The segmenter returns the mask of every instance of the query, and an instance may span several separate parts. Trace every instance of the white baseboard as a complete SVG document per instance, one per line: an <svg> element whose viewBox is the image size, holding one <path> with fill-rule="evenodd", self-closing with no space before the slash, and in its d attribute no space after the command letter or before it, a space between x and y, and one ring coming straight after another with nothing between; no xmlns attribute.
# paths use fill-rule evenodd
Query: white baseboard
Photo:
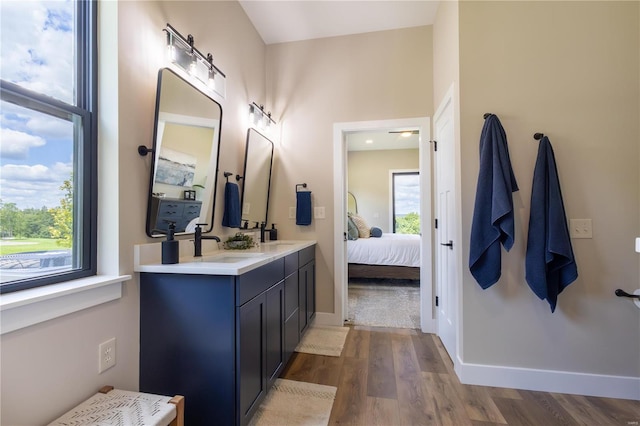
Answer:
<svg viewBox="0 0 640 426"><path fill-rule="evenodd" d="M602 375L582 373L497 366L463 363L458 359L455 370L462 383L467 384L561 393L635 400L640 400L640 377L633 377Z"/></svg>

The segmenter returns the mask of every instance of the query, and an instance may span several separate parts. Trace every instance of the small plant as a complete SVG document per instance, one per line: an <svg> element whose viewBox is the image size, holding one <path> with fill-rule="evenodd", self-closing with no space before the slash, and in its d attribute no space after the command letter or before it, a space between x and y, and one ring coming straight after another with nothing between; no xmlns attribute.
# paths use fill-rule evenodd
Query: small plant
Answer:
<svg viewBox="0 0 640 426"><path fill-rule="evenodd" d="M243 250L248 249L255 246L255 243L252 237L249 235L241 233L237 233L233 236L228 238L224 243L224 248L228 250Z"/></svg>

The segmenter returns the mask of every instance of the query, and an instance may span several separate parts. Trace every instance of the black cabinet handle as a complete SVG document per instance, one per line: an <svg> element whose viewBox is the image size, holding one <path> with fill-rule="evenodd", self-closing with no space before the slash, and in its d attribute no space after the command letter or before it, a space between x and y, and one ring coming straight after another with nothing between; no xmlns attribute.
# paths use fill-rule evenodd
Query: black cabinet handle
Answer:
<svg viewBox="0 0 640 426"><path fill-rule="evenodd" d="M630 294L621 289L616 289L615 291L615 295L619 297L626 297L631 298L640 299L640 295L638 295Z"/></svg>
<svg viewBox="0 0 640 426"><path fill-rule="evenodd" d="M449 247L452 251L453 249L453 241L451 240L450 239L448 243L440 243L440 245Z"/></svg>

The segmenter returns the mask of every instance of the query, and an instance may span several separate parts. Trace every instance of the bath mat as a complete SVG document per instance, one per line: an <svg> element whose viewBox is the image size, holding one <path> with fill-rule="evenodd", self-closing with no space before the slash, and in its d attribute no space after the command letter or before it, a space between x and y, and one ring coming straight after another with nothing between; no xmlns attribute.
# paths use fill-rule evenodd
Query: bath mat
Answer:
<svg viewBox="0 0 640 426"><path fill-rule="evenodd" d="M355 284L349 283L348 298L348 323L354 325L420 329L420 287L415 285L390 285L368 284Z"/></svg>
<svg viewBox="0 0 640 426"><path fill-rule="evenodd" d="M336 387L282 379L277 379L273 386L251 420L249 426L316 426L328 424L337 389Z"/></svg>
<svg viewBox="0 0 640 426"><path fill-rule="evenodd" d="M302 338L295 350L297 352L301 352L313 354L339 357L342 351L349 329L348 327L328 326L311 326Z"/></svg>

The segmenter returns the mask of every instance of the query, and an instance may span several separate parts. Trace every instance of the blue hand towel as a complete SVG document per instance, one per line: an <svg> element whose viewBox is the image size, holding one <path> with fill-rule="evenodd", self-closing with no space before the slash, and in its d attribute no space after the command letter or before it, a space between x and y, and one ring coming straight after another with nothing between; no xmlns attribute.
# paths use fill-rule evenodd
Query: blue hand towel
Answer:
<svg viewBox="0 0 640 426"><path fill-rule="evenodd" d="M513 245L515 239L514 228L514 217L512 193L519 189L511 166L507 143L506 134L497 116L492 114L486 118L482 131L480 141L480 163L471 233L469 265L472 274L481 287L485 289L497 282L501 275L501 243L508 252Z"/></svg>
<svg viewBox="0 0 640 426"><path fill-rule="evenodd" d="M241 215L239 191L238 184L231 182L227 182L225 186L225 192L224 197L225 201L222 226L233 228L239 228L241 225Z"/></svg>
<svg viewBox="0 0 640 426"><path fill-rule="evenodd" d="M548 138L544 136L540 141L533 179L526 259L526 280L533 292L541 299L547 299L553 313L556 307L558 294L576 279L578 274L569 234L557 171L554 153Z"/></svg>
<svg viewBox="0 0 640 426"><path fill-rule="evenodd" d="M311 224L312 220L312 210L311 195L311 191L297 191L296 194L297 201L296 208L296 225L301 225L306 226Z"/></svg>

